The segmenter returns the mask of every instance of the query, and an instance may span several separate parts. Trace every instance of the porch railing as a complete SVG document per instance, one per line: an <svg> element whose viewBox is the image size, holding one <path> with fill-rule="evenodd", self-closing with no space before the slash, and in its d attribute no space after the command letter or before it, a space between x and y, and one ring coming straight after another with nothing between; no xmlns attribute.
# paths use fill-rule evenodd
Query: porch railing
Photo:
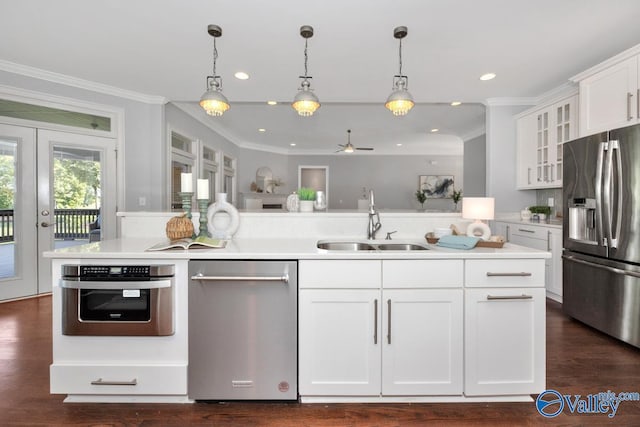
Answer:
<svg viewBox="0 0 640 427"><path fill-rule="evenodd" d="M10 242L14 240L14 211L11 209L2 209L0 212L0 242Z"/></svg>
<svg viewBox="0 0 640 427"><path fill-rule="evenodd" d="M89 224L95 222L99 213L99 209L54 209L54 220L55 224L54 233L54 239L61 239L70 240L77 239L88 239L89 235ZM14 210L10 209L0 210L0 242L10 242L14 241Z"/></svg>

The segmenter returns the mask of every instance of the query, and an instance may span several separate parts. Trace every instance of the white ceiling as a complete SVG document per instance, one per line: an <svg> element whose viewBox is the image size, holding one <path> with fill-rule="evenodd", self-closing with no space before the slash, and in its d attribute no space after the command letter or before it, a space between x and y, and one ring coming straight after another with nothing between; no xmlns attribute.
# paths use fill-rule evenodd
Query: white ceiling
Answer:
<svg viewBox="0 0 640 427"><path fill-rule="evenodd" d="M206 33L208 23L222 26L223 34L218 41L218 70L232 107L222 119L200 117L244 145L272 146L276 150L287 150L290 142L300 142L299 149L332 151L336 143L345 143L347 127L353 129L352 142L356 145L376 146L376 152L385 151L402 130L386 133L394 124L375 129L375 123L364 119L386 111L381 106L391 90L392 76L398 72L398 41L392 37L394 26L408 26L408 35L403 42L403 72L409 76L409 89L418 103L447 103L453 99L473 104L500 97L536 97L567 82L569 77L640 42L637 29L640 18L640 0L329 0L310 2L295 0L108 0L33 0L4 2L0 16L0 60L16 63L178 102L195 103L205 89L205 77L212 72L212 38ZM404 118L395 118L410 135L421 134L424 142L431 127L442 128L441 132L461 138L475 133L485 122L478 114L472 125L466 112L432 115L417 108ZM300 119L287 104L267 110L265 100L276 100L288 104L295 94L303 71L303 40L298 33L301 25L313 25L316 34L309 41L309 74L313 76L312 86L323 104L316 117ZM293 133L294 123L305 121L306 134ZM241 70L251 75L249 81L236 80L232 74ZM495 71L497 79L481 83L479 75ZM347 103L333 112L332 103ZM366 113L360 109L370 102ZM268 129L259 135L259 127Z"/></svg>

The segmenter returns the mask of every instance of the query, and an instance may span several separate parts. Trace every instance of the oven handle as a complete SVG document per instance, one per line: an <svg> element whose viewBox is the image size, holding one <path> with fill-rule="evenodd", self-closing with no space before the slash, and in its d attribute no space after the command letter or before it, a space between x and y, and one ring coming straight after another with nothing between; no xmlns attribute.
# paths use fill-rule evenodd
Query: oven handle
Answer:
<svg viewBox="0 0 640 427"><path fill-rule="evenodd" d="M102 289L106 290L137 289L150 289L167 288L171 287L173 283L172 279L146 281L83 281L65 280L63 278L60 282L60 288L77 289Z"/></svg>

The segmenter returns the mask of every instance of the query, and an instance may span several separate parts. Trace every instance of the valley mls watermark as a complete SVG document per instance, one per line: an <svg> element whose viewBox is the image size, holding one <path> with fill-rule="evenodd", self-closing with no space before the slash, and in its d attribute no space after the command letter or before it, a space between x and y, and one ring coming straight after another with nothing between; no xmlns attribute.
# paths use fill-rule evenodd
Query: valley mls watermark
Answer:
<svg viewBox="0 0 640 427"><path fill-rule="evenodd" d="M548 389L539 394L536 400L536 408L541 415L548 418L556 417L566 409L572 413L583 414L605 414L610 418L615 417L621 402L628 401L640 401L640 393L636 392L622 392L617 394L609 390L595 394L589 394L583 397L582 395L563 395L559 392L552 389Z"/></svg>

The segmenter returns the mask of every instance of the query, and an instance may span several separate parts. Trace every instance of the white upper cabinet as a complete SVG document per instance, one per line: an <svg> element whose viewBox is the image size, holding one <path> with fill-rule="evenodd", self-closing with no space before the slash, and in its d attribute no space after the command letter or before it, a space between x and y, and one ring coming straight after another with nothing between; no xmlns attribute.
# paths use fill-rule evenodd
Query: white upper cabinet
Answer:
<svg viewBox="0 0 640 427"><path fill-rule="evenodd" d="M562 184L562 147L565 142L577 137L577 95L573 95L555 102L536 107L521 114L517 118L517 189L561 188Z"/></svg>
<svg viewBox="0 0 640 427"><path fill-rule="evenodd" d="M611 129L640 123L640 85L638 68L640 63L640 44L572 78L573 82L579 82L580 90L580 137Z"/></svg>

